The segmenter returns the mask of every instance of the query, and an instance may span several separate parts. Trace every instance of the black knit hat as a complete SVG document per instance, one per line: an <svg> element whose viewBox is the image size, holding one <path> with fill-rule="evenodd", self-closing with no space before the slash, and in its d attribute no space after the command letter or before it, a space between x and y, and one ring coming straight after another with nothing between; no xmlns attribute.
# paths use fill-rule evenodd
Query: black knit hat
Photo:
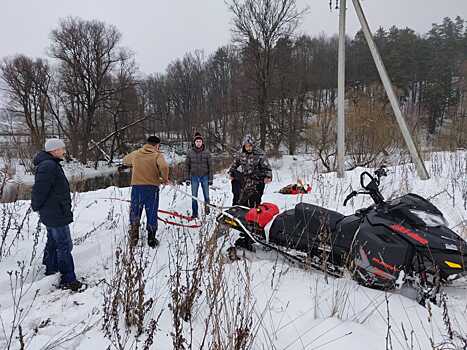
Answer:
<svg viewBox="0 0 467 350"><path fill-rule="evenodd" d="M196 132L194 136L193 141L194 142L199 139L203 141L204 143L204 140L202 136L199 132Z"/></svg>
<svg viewBox="0 0 467 350"><path fill-rule="evenodd" d="M155 136L150 136L149 138L148 136L147 143L154 146L161 143L159 142L161 141L159 137Z"/></svg>

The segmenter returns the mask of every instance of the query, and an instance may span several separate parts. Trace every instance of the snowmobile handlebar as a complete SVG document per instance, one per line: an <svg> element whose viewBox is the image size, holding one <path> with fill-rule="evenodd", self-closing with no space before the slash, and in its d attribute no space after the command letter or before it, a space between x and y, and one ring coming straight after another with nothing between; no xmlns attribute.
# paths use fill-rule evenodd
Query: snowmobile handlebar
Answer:
<svg viewBox="0 0 467 350"><path fill-rule="evenodd" d="M376 180L369 172L365 171L360 175L360 181L361 187L367 190L368 190L368 188L372 183L376 183ZM366 176L370 178L370 183L367 185L365 185L365 178Z"/></svg>
<svg viewBox="0 0 467 350"><path fill-rule="evenodd" d="M346 206L349 200L356 196L360 194L369 195L371 195L371 192L367 191L352 191L346 198L344 201L343 205Z"/></svg>
<svg viewBox="0 0 467 350"><path fill-rule="evenodd" d="M356 196L358 193L357 191L353 191L348 195L347 196L344 201L343 206L346 206L349 200Z"/></svg>
<svg viewBox="0 0 467 350"><path fill-rule="evenodd" d="M383 166L374 171L374 176L369 173L370 172L364 171L360 176L360 181L361 187L369 191L371 191L378 190L381 180L381 178L387 176L388 174L387 169ZM370 178L370 182L366 185L364 184L365 176L369 177Z"/></svg>
<svg viewBox="0 0 467 350"><path fill-rule="evenodd" d="M384 204L384 198L381 193L379 189L380 181L381 177L387 175L387 171L382 167L375 171L376 178L366 171L361 174L360 179L361 186L367 191L365 194L369 194L377 205ZM369 177L370 181L366 186L364 182L365 177Z"/></svg>
<svg viewBox="0 0 467 350"><path fill-rule="evenodd" d="M360 178L360 186L366 191L352 191L345 199L343 204L345 207L349 200L356 196L360 194L370 195L376 204L384 204L384 198L379 190L380 181L382 176L387 176L387 170L383 167L379 167L375 172L375 176L371 175L369 172L365 171L361 173ZM365 184L365 179L367 176L370 180L369 184Z"/></svg>

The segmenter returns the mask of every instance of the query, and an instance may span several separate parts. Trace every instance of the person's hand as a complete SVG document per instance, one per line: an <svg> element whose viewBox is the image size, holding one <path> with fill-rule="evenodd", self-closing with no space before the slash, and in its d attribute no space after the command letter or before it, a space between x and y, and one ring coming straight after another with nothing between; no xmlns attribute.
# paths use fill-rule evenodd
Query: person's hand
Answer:
<svg viewBox="0 0 467 350"><path fill-rule="evenodd" d="M267 176L264 180L264 183L267 184L271 183L272 182L272 178L268 177Z"/></svg>
<svg viewBox="0 0 467 350"><path fill-rule="evenodd" d="M117 169L118 172L122 172L128 168L130 168L126 165L122 164L118 166Z"/></svg>
<svg viewBox="0 0 467 350"><path fill-rule="evenodd" d="M234 179L234 178L230 173L229 176L230 181L233 181Z"/></svg>

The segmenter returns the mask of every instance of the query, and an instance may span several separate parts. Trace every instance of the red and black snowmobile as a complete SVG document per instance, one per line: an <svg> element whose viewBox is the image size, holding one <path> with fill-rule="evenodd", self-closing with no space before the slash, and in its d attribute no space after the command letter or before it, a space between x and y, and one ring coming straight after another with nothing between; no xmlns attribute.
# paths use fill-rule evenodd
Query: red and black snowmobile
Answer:
<svg viewBox="0 0 467 350"><path fill-rule="evenodd" d="M229 209L218 216L218 222L245 233L256 243L275 250L290 259L340 276L346 268L356 281L365 286L389 290L401 286L406 282L415 287L418 292L417 299L422 303L428 299L435 300L442 284L466 274L467 243L448 227L445 219L440 211L426 199L411 193L387 202L379 191L380 178L387 175L385 169L381 168L376 171L374 176L367 172L362 173L360 179L362 190L350 193L345 200L344 205L352 198L362 194L371 196L375 203L369 207L357 210L353 215L345 216L337 212L307 203L299 203L293 209L280 213L275 204L265 203L254 209L237 206Z"/></svg>

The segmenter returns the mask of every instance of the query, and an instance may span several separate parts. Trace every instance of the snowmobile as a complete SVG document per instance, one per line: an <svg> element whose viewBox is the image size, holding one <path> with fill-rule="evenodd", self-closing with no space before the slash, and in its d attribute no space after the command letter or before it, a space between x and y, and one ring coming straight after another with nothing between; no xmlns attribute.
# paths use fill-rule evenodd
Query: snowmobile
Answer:
<svg viewBox="0 0 467 350"><path fill-rule="evenodd" d="M386 290L399 288L408 283L417 289L417 299L422 305L427 300L436 301L440 294L440 289L442 285L466 274L467 243L459 236L447 227L447 223L443 215L432 203L418 195L410 193L395 199L386 201L379 189L381 178L388 175L385 168L378 168L373 175L365 170L360 177L361 190L351 192L344 201L344 206L357 195L370 195L374 202L371 206L357 210L354 214L345 216L340 213L308 203L299 203L292 209L279 213L278 207L271 203L264 203L253 209L237 206L227 209L216 217L219 223L244 233L255 243L276 251L287 258L325 271L339 277L347 270L359 284L369 287Z"/></svg>

